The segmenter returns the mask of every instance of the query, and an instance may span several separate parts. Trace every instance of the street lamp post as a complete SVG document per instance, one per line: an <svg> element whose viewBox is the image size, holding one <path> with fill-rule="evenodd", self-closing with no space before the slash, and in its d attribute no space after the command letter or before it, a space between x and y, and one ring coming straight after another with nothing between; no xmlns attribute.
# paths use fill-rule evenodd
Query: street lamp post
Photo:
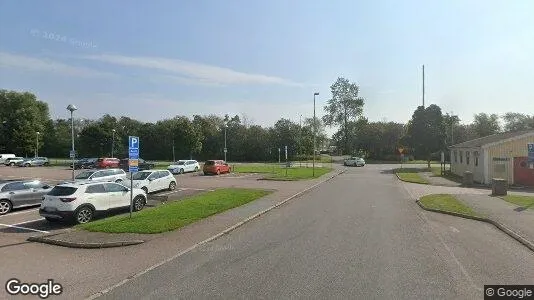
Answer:
<svg viewBox="0 0 534 300"><path fill-rule="evenodd" d="M36 144L35 153L35 157L38 157L39 140L39 136L40 132L38 130L36 133Z"/></svg>
<svg viewBox="0 0 534 300"><path fill-rule="evenodd" d="M298 152L299 156L299 162L301 168L302 166L302 157L305 156L302 152L302 114L300 114L299 117L299 148Z"/></svg>
<svg viewBox="0 0 534 300"><path fill-rule="evenodd" d="M313 125L313 172L313 177L315 177L315 163L316 145L316 112L315 108L316 98L319 94L319 92L315 92L314 95L314 113L312 127Z"/></svg>
<svg viewBox="0 0 534 300"><path fill-rule="evenodd" d="M116 130L114 129L112 129L112 146L111 157L114 158L114 139L115 141L114 137Z"/></svg>
<svg viewBox="0 0 534 300"><path fill-rule="evenodd" d="M67 110L69 110L71 115L71 143L72 141L71 156L70 154L72 161L72 181L74 181L75 157L75 153L74 134L74 125L73 112L77 110L77 108L75 105L71 104L70 104L67 106Z"/></svg>
<svg viewBox="0 0 534 300"><path fill-rule="evenodd" d="M224 161L227 162L227 125L225 122L224 129Z"/></svg>

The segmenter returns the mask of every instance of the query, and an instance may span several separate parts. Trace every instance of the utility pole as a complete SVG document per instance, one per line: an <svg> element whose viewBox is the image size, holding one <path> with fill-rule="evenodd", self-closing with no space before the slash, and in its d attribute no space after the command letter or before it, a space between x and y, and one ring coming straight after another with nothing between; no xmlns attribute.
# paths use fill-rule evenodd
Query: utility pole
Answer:
<svg viewBox="0 0 534 300"><path fill-rule="evenodd" d="M173 162L177 161L175 159L175 153L174 138L172 141L172 150Z"/></svg>
<svg viewBox="0 0 534 300"><path fill-rule="evenodd" d="M314 107L313 124L312 122L313 130L313 167L312 176L315 177L315 163L316 145L316 112L315 108L316 98L319 94L319 92L315 92L314 95Z"/></svg>
<svg viewBox="0 0 534 300"><path fill-rule="evenodd" d="M422 101L423 109L425 106L425 73L424 69L425 71L424 65L422 65Z"/></svg>

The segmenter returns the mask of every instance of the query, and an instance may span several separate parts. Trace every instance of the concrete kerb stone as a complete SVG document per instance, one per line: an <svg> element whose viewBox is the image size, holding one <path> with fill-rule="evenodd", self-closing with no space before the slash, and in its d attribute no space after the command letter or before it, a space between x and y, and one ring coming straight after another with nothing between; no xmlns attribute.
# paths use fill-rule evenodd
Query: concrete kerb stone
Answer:
<svg viewBox="0 0 534 300"><path fill-rule="evenodd" d="M425 206L421 203L419 199L417 199L416 202L421 208L427 211L450 215L463 218L484 222L491 224L503 232L519 242L528 248L532 251L534 251L534 242L530 241L523 237L504 225L500 223L489 218L483 217L472 216L459 213L451 212L437 209L429 208Z"/></svg>
<svg viewBox="0 0 534 300"><path fill-rule="evenodd" d="M33 242L37 242L54 245L73 248L79 248L92 249L103 248L120 247L140 244L146 242L142 240L116 241L93 243L87 242L75 242L65 241L52 238L62 233L57 233L55 234L29 237L27 240ZM346 171L346 169L344 169L339 172L337 172L326 179L313 185L298 193L266 209L249 217L242 221L237 223L214 236L196 245L198 246L216 239L221 236L227 234L248 222L288 202L289 201L302 195L316 187L326 182L331 180Z"/></svg>

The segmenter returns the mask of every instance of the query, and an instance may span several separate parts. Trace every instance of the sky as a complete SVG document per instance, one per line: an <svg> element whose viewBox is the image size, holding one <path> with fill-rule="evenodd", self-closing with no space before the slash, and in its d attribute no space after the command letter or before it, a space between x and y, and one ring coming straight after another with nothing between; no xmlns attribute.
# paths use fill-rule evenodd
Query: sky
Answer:
<svg viewBox="0 0 534 300"><path fill-rule="evenodd" d="M446 112L459 116L463 123L471 122L475 113L481 112L502 114L508 111L534 114L534 92L532 83L534 76L534 0L492 1L488 0L416 1L297 0L247 1L243 0L151 1L60 1L0 0L0 89L34 92L39 99L49 103L51 118L68 118L66 106L71 103L77 105L77 118L98 118L106 113L151 122L180 115L192 116L196 114L245 115L254 124L270 126L279 118L299 119L313 116L313 93L319 92L316 102L316 114L322 117L324 104L331 98L330 85L340 76L359 84L361 97L365 98L364 115L372 121L406 122L422 100L422 65L425 64L425 104L437 104Z"/></svg>

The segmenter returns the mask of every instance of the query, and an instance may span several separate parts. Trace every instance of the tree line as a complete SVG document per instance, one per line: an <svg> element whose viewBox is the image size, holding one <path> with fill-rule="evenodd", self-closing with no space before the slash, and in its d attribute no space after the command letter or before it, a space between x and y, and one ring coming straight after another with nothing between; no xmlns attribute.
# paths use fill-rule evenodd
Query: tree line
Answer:
<svg viewBox="0 0 534 300"><path fill-rule="evenodd" d="M79 157L108 157L112 155L121 158L127 157L128 136L139 136L141 143L141 157L150 160L166 160L190 158L201 160L224 158L225 132L226 136L227 157L228 161L278 161L279 150L284 161L284 146L288 147L288 160L311 159L313 152L313 136L316 131L316 150L335 149L335 154L357 155L376 160L398 160L398 147L404 148L407 155L415 159L429 159L439 151L444 150L450 145L503 131L511 131L534 128L534 116L518 113L508 113L501 116L482 113L476 114L471 124L461 124L458 117L442 113L440 106L417 107L407 124L391 122L371 122L363 115L364 99L359 96L359 86L340 76L331 86L331 97L324 108L326 114L321 118L306 118L302 123L282 118L269 127L252 124L242 116L195 115L191 117L180 116L155 122L144 122L124 116L116 117L107 114L95 120L74 119L75 147ZM15 153L21 156L33 156L37 147L39 155L57 158L67 157L71 148L71 119L50 119L48 104L38 100L34 93L0 90L0 153ZM330 139L325 133L326 126L335 126L339 129Z"/></svg>

